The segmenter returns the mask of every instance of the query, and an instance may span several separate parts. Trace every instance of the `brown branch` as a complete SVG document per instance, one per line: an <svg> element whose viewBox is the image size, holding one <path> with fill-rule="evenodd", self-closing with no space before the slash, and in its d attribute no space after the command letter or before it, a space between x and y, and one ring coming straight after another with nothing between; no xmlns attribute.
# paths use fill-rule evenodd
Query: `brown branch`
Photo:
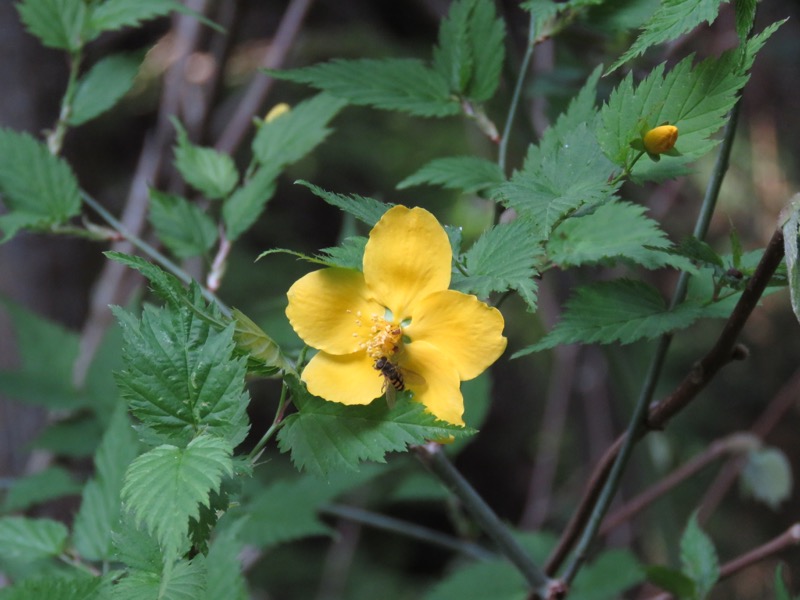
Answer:
<svg viewBox="0 0 800 600"><path fill-rule="evenodd" d="M685 408L713 378L720 369L737 357L736 348L737 338L763 293L773 274L784 256L783 235L780 227L773 235L757 267L713 347L691 370L673 392L650 409L645 427L638 436L643 437L649 430L661 430L673 416ZM612 445L595 468L585 493L553 552L545 565L545 571L550 577L557 571L574 545L591 514L595 503L625 438L624 433Z"/></svg>

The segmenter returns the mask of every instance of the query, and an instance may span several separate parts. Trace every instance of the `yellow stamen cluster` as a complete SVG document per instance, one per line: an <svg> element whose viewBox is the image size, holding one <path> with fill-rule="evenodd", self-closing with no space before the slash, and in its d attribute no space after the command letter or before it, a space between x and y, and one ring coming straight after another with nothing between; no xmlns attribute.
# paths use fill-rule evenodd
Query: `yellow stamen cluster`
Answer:
<svg viewBox="0 0 800 600"><path fill-rule="evenodd" d="M376 360L382 357L391 357L399 350L402 342L402 328L398 325L389 322L382 318L377 316L372 317L373 324L370 331L371 335L371 339L364 345L367 353L372 359Z"/></svg>

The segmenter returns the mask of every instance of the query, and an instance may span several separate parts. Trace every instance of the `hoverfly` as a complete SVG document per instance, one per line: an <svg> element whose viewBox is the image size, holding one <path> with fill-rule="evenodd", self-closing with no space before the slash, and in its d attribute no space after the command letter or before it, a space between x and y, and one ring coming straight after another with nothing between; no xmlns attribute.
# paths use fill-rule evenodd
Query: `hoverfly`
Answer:
<svg viewBox="0 0 800 600"><path fill-rule="evenodd" d="M391 362L388 357L382 356L375 361L374 367L384 378L384 382L382 393L386 395L387 403L391 409L394 407L397 392L401 392L406 390L406 383L410 383L413 385L422 385L425 381L422 376L412 371L406 369L402 369L396 364Z"/></svg>

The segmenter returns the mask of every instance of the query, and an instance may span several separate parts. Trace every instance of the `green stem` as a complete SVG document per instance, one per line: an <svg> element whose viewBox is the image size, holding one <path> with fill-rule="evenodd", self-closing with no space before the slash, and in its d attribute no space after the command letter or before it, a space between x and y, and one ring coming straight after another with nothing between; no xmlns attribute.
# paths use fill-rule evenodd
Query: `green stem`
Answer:
<svg viewBox="0 0 800 600"><path fill-rule="evenodd" d="M646 376L627 429L623 443L584 529L571 560L566 566L563 577L566 582L571 582L577 574L587 556L589 548L595 537L602 521L619 486L622 475L626 467L634 446L646 430L646 419L651 401L672 340L672 334L668 333L661 337L651 360ZM739 99L732 109L717 158L694 229L694 236L699 239L704 239L714 211L723 179L729 164L729 159L736 128L741 100ZM682 272L677 283L670 305L671 311L685 299L690 274Z"/></svg>
<svg viewBox="0 0 800 600"><path fill-rule="evenodd" d="M496 555L478 544L465 541L413 523L354 507L341 505L327 505L320 509L321 513L356 522L389 532L405 536L454 551L479 561L486 561L497 557Z"/></svg>
<svg viewBox="0 0 800 600"><path fill-rule="evenodd" d="M433 443L416 447L419 457L429 468L458 498L480 526L492 539L501 551L524 576L534 591L542 598L549 598L549 592L559 583L548 578L540 567L532 561L528 554L511 534L509 530L476 491L447 458L440 445Z"/></svg>
<svg viewBox="0 0 800 600"><path fill-rule="evenodd" d="M287 394L288 386L283 382L278 407L272 424L252 450L248 456L248 460L254 465L260 457L268 441L272 438L282 425L285 411L288 405L287 398Z"/></svg>
<svg viewBox="0 0 800 600"><path fill-rule="evenodd" d="M72 113L72 107L77 87L78 74L82 60L82 49L78 49L74 53L70 55L70 67L67 85L62 100L58 119L53 130L47 135L47 145L51 154L56 155L60 154L63 144L64 138L69 127L69 123Z"/></svg>
<svg viewBox="0 0 800 600"><path fill-rule="evenodd" d="M183 282L188 285L192 283L192 279L183 269L146 242L131 232L118 220L99 203L87 193L81 189L81 196L84 202L90 206L93 210L130 243ZM199 286L203 297L210 302L216 304L225 316L231 317L230 309L211 292L203 286Z"/></svg>
<svg viewBox="0 0 800 600"><path fill-rule="evenodd" d="M498 164L502 172L506 172L507 151L511 130L521 96L529 65L533 55L535 38L535 18L533 12L531 12L526 50L522 62L516 82L503 131L500 141L498 153Z"/></svg>

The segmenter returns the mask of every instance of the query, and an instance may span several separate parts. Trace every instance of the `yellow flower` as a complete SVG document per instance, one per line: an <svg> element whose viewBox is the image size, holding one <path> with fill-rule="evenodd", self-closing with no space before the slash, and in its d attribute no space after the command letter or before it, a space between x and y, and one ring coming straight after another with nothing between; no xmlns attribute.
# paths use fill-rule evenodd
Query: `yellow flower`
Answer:
<svg viewBox="0 0 800 600"><path fill-rule="evenodd" d="M643 139L643 144L646 151L652 155L657 155L668 152L673 149L678 137L678 130L677 126L665 124L651 129L644 134Z"/></svg>
<svg viewBox="0 0 800 600"><path fill-rule="evenodd" d="M433 215L424 209L395 206L386 212L370 233L363 256L363 272L341 268L327 268L310 273L294 283L288 292L287 316L296 333L310 346L319 350L303 371L302 378L310 392L327 400L350 405L367 404L384 393L387 383L386 364L398 370L403 386L438 419L461 426L463 410L460 382L475 378L496 360L506 348L506 339L502 334L504 323L501 313L471 295L448 289L450 283L452 252L447 234Z"/></svg>

